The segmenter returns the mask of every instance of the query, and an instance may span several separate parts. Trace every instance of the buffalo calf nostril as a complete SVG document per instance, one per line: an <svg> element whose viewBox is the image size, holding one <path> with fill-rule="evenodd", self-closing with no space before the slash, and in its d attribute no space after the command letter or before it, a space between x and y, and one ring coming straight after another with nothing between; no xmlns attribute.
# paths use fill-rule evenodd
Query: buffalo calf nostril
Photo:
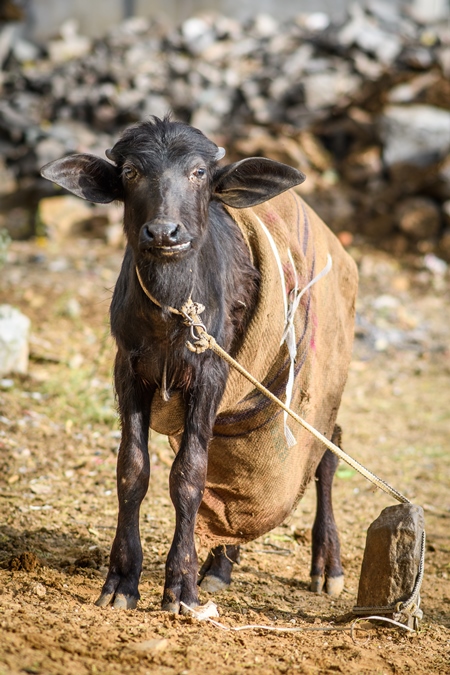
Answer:
<svg viewBox="0 0 450 675"><path fill-rule="evenodd" d="M175 242L177 239L179 231L179 229L178 225L175 225L168 233L168 237L170 240Z"/></svg>

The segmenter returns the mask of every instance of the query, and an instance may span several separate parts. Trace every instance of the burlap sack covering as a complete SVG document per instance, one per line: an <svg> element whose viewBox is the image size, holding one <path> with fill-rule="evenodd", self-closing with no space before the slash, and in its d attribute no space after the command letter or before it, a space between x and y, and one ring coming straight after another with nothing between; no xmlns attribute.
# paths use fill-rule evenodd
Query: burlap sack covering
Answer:
<svg viewBox="0 0 450 675"><path fill-rule="evenodd" d="M286 319L286 305L297 276L301 290L327 265L327 253L332 257L332 269L302 296L295 318L297 353L295 364L295 383L291 408L330 439L347 375L352 349L357 278L356 265L321 219L292 190L251 209L227 209L243 233L262 278L257 306L248 328L245 341L234 356L249 372L285 402L290 360L286 343L281 345ZM291 448L286 441L283 411L259 392L237 371L231 369L210 444L206 488L195 527L203 543L212 546L222 543L234 544L252 540L282 523L299 501L325 450L325 446L289 417L288 423L297 443ZM183 409L180 397L175 395L166 403L157 394L152 405L151 428L168 436L173 449L177 451L183 426ZM270 241L270 234L278 251L282 271Z"/></svg>

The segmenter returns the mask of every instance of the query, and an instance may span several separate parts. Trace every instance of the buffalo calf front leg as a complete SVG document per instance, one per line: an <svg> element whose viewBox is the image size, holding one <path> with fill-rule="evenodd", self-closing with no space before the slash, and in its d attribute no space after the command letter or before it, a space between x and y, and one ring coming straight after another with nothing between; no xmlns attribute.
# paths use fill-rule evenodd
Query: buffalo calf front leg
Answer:
<svg viewBox="0 0 450 675"><path fill-rule="evenodd" d="M315 474L316 482L317 506L315 519L312 531L312 554L311 577L311 590L319 594L323 590L333 597L339 596L343 589L344 579L340 556L340 544L332 507L332 482L339 460L330 450L326 450L319 464ZM333 433L332 440L336 445L340 446L340 428L336 426Z"/></svg>
<svg viewBox="0 0 450 675"><path fill-rule="evenodd" d="M101 607L112 604L114 608L134 609L140 597L138 587L143 559L139 528L139 517L140 505L148 489L150 470L148 451L148 437L150 406L152 393L136 381L126 382L126 395L122 395L121 387L122 379L116 379L116 387L118 394L122 425L122 438L119 450L117 469L117 487L119 506L117 529L111 551L109 569L105 583L96 604Z"/></svg>
<svg viewBox="0 0 450 675"><path fill-rule="evenodd" d="M187 611L180 605L181 601L190 608L199 605L197 580L198 572L198 562L194 539L194 535L197 513L203 497L206 482L208 447L217 410L226 382L227 368L222 362L212 365L210 356L207 362L203 362L201 371L187 398L185 426L179 451L173 463L170 476L170 493L176 514L176 526L173 540L166 563L166 577L162 605L163 609L174 613Z"/></svg>

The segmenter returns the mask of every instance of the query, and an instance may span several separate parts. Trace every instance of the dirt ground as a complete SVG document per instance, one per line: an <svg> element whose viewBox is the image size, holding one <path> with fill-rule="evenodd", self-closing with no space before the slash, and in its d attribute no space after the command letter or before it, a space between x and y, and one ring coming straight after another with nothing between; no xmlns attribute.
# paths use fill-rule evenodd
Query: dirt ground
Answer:
<svg viewBox="0 0 450 675"><path fill-rule="evenodd" d="M174 519L167 488L171 454L164 438L153 435L151 442L152 481L141 517L144 560L140 605L129 612L94 607L104 576L116 519L115 466L119 436L111 379L114 348L108 332L107 311L122 252L96 240L79 238L57 243L16 242L11 245L7 264L1 269L0 301L18 306L32 320L30 374L0 379L0 675L25 673L57 675L120 674L274 673L419 674L450 673L450 470L447 446L450 429L448 388L450 316L448 274L431 257L398 261L378 252L356 248L351 251L359 263L361 283L355 351L340 416L346 450L425 509L427 529L426 571L422 589L423 622L417 634L383 627L349 635L367 527L392 500L342 463L335 480L334 503L341 539L346 586L338 601L308 592L310 530L314 516L314 488L310 488L297 509L283 526L245 547L230 590L215 596L222 623L229 627L252 624L323 629L283 634L252 630L230 633L190 617L171 616L160 611L165 556L170 542Z"/></svg>

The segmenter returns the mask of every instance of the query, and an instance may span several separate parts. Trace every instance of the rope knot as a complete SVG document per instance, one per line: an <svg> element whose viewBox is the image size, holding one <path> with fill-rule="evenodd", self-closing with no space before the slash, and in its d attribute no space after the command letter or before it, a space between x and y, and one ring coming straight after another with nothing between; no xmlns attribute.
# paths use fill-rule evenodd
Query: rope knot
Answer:
<svg viewBox="0 0 450 675"><path fill-rule="evenodd" d="M193 342L187 341L186 346L190 351L197 354L201 354L208 350L213 348L216 343L215 339L207 333L205 325L200 320L198 315L202 313L205 309L205 306L200 303L195 302L194 303L190 297L187 302L181 307L181 313L184 317L184 324L190 327L191 335Z"/></svg>
<svg viewBox="0 0 450 675"><path fill-rule="evenodd" d="M205 309L205 306L203 304L194 302L190 297L186 302L181 308L181 313L185 318L184 324L190 326L198 322L198 315L202 313Z"/></svg>
<svg viewBox="0 0 450 675"><path fill-rule="evenodd" d="M186 347L192 352L197 354L201 354L209 349L213 348L216 343L215 339L211 336L207 335L203 333L198 338L197 337L193 343L189 341L186 342Z"/></svg>

